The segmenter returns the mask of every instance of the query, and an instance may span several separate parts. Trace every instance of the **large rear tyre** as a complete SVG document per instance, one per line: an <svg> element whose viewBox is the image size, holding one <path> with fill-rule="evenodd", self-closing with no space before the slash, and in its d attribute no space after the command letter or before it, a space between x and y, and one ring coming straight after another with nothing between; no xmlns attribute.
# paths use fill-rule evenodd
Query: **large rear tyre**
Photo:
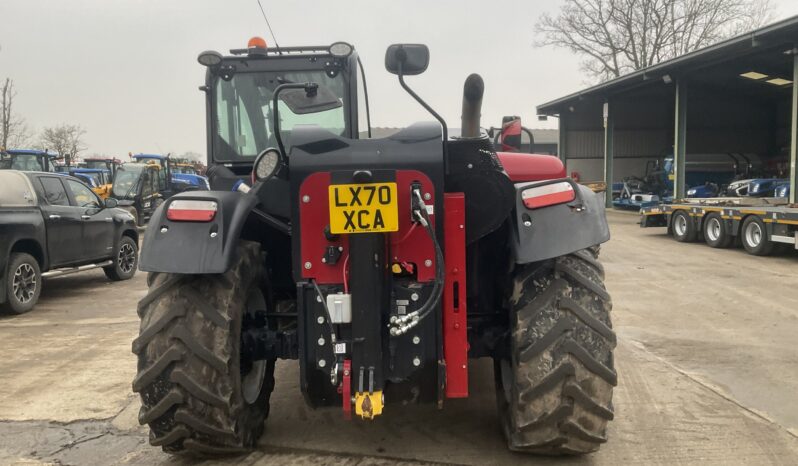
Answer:
<svg viewBox="0 0 798 466"><path fill-rule="evenodd" d="M611 300L603 284L604 272L602 267L589 251L581 251L551 260L519 267L515 271L512 294L509 299L511 308L510 324L511 330L510 359L496 360L495 365L498 404L501 422L509 448L516 451L550 455L572 455L596 451L606 440L606 425L614 416L612 401L613 388L617 383L613 355L616 339L610 320Z"/></svg>
<svg viewBox="0 0 798 466"><path fill-rule="evenodd" d="M138 372L133 382L133 391L140 393L142 405L138 422L150 426L150 443L169 452L224 453L245 451L255 446L264 429L264 422L269 412L269 398L274 386L274 361L249 361L246 354L241 354L242 327L259 319L246 317L267 309L268 298L264 287L262 254L257 243L241 242L237 250L239 259L229 271L220 275L197 275L151 274L149 294L140 301L138 310L141 321L140 335L133 343L133 352L138 355Z"/></svg>

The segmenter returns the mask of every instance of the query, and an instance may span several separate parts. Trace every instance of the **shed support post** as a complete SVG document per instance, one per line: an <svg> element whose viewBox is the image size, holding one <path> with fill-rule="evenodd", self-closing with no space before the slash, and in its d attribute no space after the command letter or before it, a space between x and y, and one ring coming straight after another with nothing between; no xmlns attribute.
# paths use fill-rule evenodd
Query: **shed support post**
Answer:
<svg viewBox="0 0 798 466"><path fill-rule="evenodd" d="M604 105L604 128L605 132L604 151L604 182L606 183L605 198L605 206L609 208L613 206L612 190L613 180L614 150L614 114L613 107L608 100Z"/></svg>
<svg viewBox="0 0 798 466"><path fill-rule="evenodd" d="M558 144L557 151L558 156L567 169L566 150L566 136L567 130L566 113L562 111L559 116Z"/></svg>
<svg viewBox="0 0 798 466"><path fill-rule="evenodd" d="M675 94L674 150L674 165L673 163L674 177L673 182L674 190L673 195L674 199L680 199L685 197L686 193L685 183L686 175L685 163L686 149L687 111L687 84L685 80L680 79L676 81Z"/></svg>
<svg viewBox="0 0 798 466"><path fill-rule="evenodd" d="M791 128L790 157L790 183L789 202L794 205L798 199L798 51L798 46L795 46L793 56L793 72L792 95Z"/></svg>

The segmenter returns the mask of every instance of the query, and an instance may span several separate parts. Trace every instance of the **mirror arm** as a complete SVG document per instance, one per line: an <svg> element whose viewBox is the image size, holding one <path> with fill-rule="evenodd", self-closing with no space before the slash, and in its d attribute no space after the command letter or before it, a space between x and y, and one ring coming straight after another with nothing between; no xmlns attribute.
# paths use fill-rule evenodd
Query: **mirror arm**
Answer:
<svg viewBox="0 0 798 466"><path fill-rule="evenodd" d="M369 101L368 92L366 81L366 77L365 72L360 58L358 55L357 60L358 67L360 70L361 77L363 84L364 97L365 103L366 117L368 136L369 139L372 138Z"/></svg>
<svg viewBox="0 0 798 466"><path fill-rule="evenodd" d="M438 120L442 127L444 148L446 147L446 143L448 140L448 128L445 120L422 99L404 82L402 62L400 61L398 65L398 76L400 84L404 90L410 94L413 98L429 112L432 116Z"/></svg>
<svg viewBox="0 0 798 466"><path fill-rule="evenodd" d="M287 163L287 153L283 143L280 130L279 107L278 97L280 92L287 89L306 89L309 84L293 83L283 83L276 87L273 93L273 125L275 133L275 138L277 142L281 158L283 163Z"/></svg>

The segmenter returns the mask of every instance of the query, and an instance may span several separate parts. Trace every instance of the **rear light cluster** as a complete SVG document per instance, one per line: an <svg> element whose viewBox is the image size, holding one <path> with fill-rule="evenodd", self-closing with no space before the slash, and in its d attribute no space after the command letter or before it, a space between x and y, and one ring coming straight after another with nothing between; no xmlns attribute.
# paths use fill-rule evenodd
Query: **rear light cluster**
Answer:
<svg viewBox="0 0 798 466"><path fill-rule="evenodd" d="M167 219L174 221L205 222L209 222L215 217L217 210L217 203L213 201L197 200L174 200L169 205L167 211Z"/></svg>
<svg viewBox="0 0 798 466"><path fill-rule="evenodd" d="M522 199L525 206L529 209L535 209L548 206L570 202L575 199L575 192L571 183L567 182L558 182L541 186L531 187L522 191Z"/></svg>

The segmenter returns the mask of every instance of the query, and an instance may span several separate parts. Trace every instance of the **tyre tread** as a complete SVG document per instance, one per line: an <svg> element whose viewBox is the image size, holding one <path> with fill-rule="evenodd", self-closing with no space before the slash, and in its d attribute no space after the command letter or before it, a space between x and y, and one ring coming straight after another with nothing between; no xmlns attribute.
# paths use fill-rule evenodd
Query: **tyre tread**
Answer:
<svg viewBox="0 0 798 466"><path fill-rule="evenodd" d="M581 251L544 262L521 267L515 273L515 292L512 301L517 328L513 332L513 382L510 399L504 401L503 423L510 450L550 455L572 455L595 451L606 439L606 423L614 418L612 403L612 389L618 382L611 353L618 342L609 318L611 306L610 296L603 284L604 271L591 251Z"/></svg>
<svg viewBox="0 0 798 466"><path fill-rule="evenodd" d="M150 443L172 453L184 452L202 454L241 453L252 448L262 433L265 418L268 414L268 396L273 388L273 364L269 364L260 398L253 405L246 405L239 392L237 347L235 322L242 322L240 313L250 286L261 286L260 244L241 242L238 248L238 260L228 272L218 275L149 274L148 280L150 287L149 293L139 302L138 313L141 318L140 335L133 342L132 349L139 359L138 372L133 382L133 390L141 395L142 407L139 413L139 422L150 426Z"/></svg>

